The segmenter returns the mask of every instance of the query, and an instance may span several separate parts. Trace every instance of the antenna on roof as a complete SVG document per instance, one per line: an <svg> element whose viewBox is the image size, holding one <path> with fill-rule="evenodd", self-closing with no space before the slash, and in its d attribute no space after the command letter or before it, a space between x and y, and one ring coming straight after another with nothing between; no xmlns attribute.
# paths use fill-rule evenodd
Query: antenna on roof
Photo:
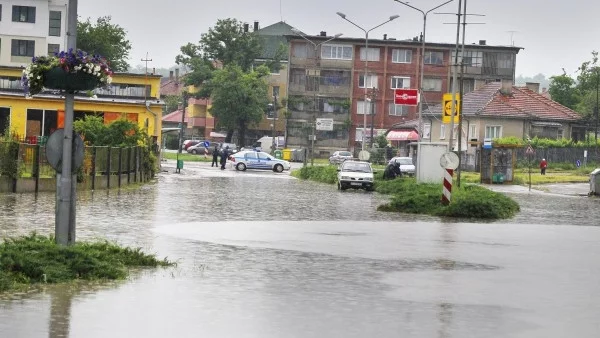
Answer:
<svg viewBox="0 0 600 338"><path fill-rule="evenodd" d="M514 33L519 33L519 31L511 30L507 31L506 32L510 34L510 45L513 46L514 46L514 38L513 40Z"/></svg>

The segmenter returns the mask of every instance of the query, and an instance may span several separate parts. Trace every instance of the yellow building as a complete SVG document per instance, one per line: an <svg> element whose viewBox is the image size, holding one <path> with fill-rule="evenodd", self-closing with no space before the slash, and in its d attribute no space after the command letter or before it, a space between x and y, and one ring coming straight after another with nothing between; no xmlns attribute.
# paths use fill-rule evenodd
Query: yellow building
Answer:
<svg viewBox="0 0 600 338"><path fill-rule="evenodd" d="M135 122L158 142L160 142L162 109L164 104L160 97L160 76L156 75L133 74L127 73L114 73L111 87L107 89L95 89L95 97L90 97L83 92L75 96L75 120L83 118L87 114L97 114L104 118L105 124L120 118L125 118ZM30 98L25 98L21 83L22 67L14 67L0 66L0 134L7 130L30 142L34 142L41 136L49 136L55 129L64 127L64 99L59 92L45 91Z"/></svg>

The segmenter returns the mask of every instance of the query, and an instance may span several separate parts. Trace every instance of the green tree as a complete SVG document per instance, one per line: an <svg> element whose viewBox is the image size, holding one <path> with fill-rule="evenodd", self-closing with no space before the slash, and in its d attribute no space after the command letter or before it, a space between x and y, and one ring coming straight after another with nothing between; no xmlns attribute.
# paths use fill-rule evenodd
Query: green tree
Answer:
<svg viewBox="0 0 600 338"><path fill-rule="evenodd" d="M164 99L165 104L164 108L163 115L169 114L173 112L179 108L179 104L180 104L182 100L182 96L178 95L167 95Z"/></svg>
<svg viewBox="0 0 600 338"><path fill-rule="evenodd" d="M89 114L80 120L74 121L74 130L83 135L86 143L92 146L132 147L138 145L146 141L146 136L136 123L125 119L120 119L106 125L103 118L97 115Z"/></svg>
<svg viewBox="0 0 600 338"><path fill-rule="evenodd" d="M575 109L578 104L580 100L576 86L575 80L569 76L565 72L564 74L550 77L549 92L553 100L571 109Z"/></svg>
<svg viewBox="0 0 600 338"><path fill-rule="evenodd" d="M97 19L94 25L89 18L85 21L78 21L77 26L77 46L78 48L91 54L97 54L106 58L110 63L112 70L120 72L124 72L128 70L129 66L127 62L131 48L131 45L126 36L126 32L120 25L111 23L111 16L105 16Z"/></svg>
<svg viewBox="0 0 600 338"><path fill-rule="evenodd" d="M219 126L228 130L226 142L230 142L234 130L238 130L239 147L244 146L245 133L249 125L256 124L262 120L265 109L269 103L268 94L268 85L265 78L269 73L269 69L265 66L261 66L252 71L246 72L238 65L234 64L225 67L224 69L216 71L211 81L207 85L212 95L212 105L210 112L218 121Z"/></svg>

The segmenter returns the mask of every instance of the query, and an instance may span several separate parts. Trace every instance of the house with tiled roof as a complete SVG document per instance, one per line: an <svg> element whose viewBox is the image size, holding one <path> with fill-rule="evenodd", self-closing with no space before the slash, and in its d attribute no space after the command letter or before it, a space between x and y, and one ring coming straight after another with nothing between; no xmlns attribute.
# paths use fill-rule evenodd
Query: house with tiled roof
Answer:
<svg viewBox="0 0 600 338"><path fill-rule="evenodd" d="M570 138L576 141L584 138L584 127L580 125L581 117L578 113L550 99L539 93L539 86L532 84L526 87L515 86L507 81L489 83L478 89L464 95L462 102L463 125L462 132L462 149L471 150L486 139L493 139L505 137L532 138L536 137L553 139ZM435 105L423 113L425 141L440 142L448 142L450 125L441 123L442 105ZM455 125L454 138L454 150L457 150L458 126Z"/></svg>

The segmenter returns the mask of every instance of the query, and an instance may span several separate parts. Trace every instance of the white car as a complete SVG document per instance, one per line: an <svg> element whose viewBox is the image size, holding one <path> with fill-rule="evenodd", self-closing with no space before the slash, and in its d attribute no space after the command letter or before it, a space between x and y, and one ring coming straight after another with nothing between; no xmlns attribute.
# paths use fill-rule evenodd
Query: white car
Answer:
<svg viewBox="0 0 600 338"><path fill-rule="evenodd" d="M400 169L403 175L414 176L415 174L415 166L411 157L394 157L389 161L389 165L390 164L398 163L400 165Z"/></svg>
<svg viewBox="0 0 600 338"><path fill-rule="evenodd" d="M374 191L374 173L370 163L366 162L347 160L342 163L338 169L337 180L337 184L338 190L345 190L349 188L360 189L364 189L368 191Z"/></svg>
<svg viewBox="0 0 600 338"><path fill-rule="evenodd" d="M256 169L271 170L275 172L280 172L290 169L290 164L288 161L277 159L269 154L268 153L252 150L244 150L234 154L229 157L232 168L234 168L239 171L244 171L247 169Z"/></svg>

